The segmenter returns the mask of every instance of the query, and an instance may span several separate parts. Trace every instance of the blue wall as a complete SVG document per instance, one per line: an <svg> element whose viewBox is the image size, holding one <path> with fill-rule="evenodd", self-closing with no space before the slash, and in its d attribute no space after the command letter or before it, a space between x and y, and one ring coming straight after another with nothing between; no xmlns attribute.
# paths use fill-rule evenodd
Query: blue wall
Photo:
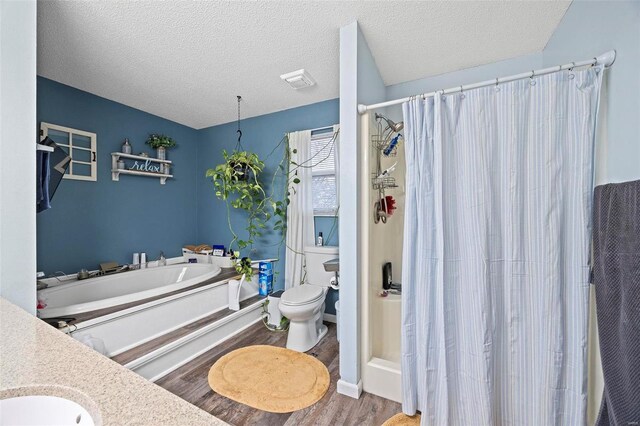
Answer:
<svg viewBox="0 0 640 426"><path fill-rule="evenodd" d="M229 244L231 237L226 222L226 204L216 199L211 182L205 176L206 170L222 162L222 149L233 150L236 140L236 123L232 123L196 130L144 112L38 76L37 85L37 123L42 121L96 133L98 157L98 182L63 180L52 200L52 208L37 215L37 268L49 275L57 271L73 273L82 268L95 269L100 262L113 260L119 263L129 263L133 252L147 252L150 259L156 259L162 250L168 257L180 255L180 248L186 244ZM338 99L242 120L243 146L265 159L287 132L330 126L339 122ZM156 155L144 142L151 131L172 136L179 144L168 152L168 157L174 162L172 172L175 177L162 186L158 179L121 175L119 183L111 180L111 152L119 151L124 138L129 138L135 154L143 151ZM281 237L271 231L249 255L254 259L276 257L282 260L275 266L280 273L275 288L283 288L284 250L277 245ZM327 245L338 245L337 222L333 232L334 218L319 216L316 220L316 232L323 231ZM266 160L266 176L270 176L285 152L283 145ZM232 221L235 229L242 230L245 225L245 216L232 210ZM327 311L333 313L337 294L330 292L327 301Z"/></svg>
<svg viewBox="0 0 640 426"><path fill-rule="evenodd" d="M269 158L268 155L282 139L285 133L302 130L330 126L339 122L339 99L335 99L305 106L242 120L241 127L243 132L242 143L244 149L258 154L266 162L264 176L272 176L275 169L284 155L284 146L280 146ZM237 139L237 124L233 122L200 130L199 137L197 164L197 234L200 243L229 245L232 237L227 225L226 204L216 199L212 182L205 177L206 170L222 162L222 150L232 151L235 147ZM272 231L266 235L249 254L252 259L277 258L281 260L274 266L279 273L274 288L284 288L284 246L280 247L281 236ZM231 219L234 230L243 230L246 225L244 213L232 211ZM333 301L338 298L332 291L327 300L327 311L333 313ZM323 234L328 235L330 227L326 219L319 219L323 227ZM281 187L285 183L280 180L275 183Z"/></svg>
<svg viewBox="0 0 640 426"><path fill-rule="evenodd" d="M314 219L315 235L317 239L319 231L323 233L323 244L329 246L339 246L339 224L338 217L328 216L316 216Z"/></svg>
<svg viewBox="0 0 640 426"><path fill-rule="evenodd" d="M196 130L56 82L38 76L37 83L37 114L38 126L41 121L97 133L98 181L90 182L64 179L53 197L52 208L37 215L37 269L52 275L55 271L75 272L82 268L94 269L102 261L131 262L131 253L146 251L151 260L157 258L162 249L167 256L179 256L182 245L196 242L196 175L195 168L199 138ZM124 138L130 138L135 153L154 151L143 143L150 132L166 133L177 141L178 146L168 152L168 158L174 162L172 172L175 178L160 186L159 179L134 176L121 176L119 183L111 180L111 152L119 151Z"/></svg>

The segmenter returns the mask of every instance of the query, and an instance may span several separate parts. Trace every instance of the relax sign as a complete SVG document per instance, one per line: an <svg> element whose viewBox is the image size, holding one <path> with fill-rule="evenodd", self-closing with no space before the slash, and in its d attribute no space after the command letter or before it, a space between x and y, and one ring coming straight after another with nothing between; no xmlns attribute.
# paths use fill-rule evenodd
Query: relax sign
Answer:
<svg viewBox="0 0 640 426"><path fill-rule="evenodd" d="M138 161L133 162L135 163L130 167L130 170L135 170L148 172L161 173L161 165L159 164L152 164L151 160L147 160L143 163L139 163Z"/></svg>

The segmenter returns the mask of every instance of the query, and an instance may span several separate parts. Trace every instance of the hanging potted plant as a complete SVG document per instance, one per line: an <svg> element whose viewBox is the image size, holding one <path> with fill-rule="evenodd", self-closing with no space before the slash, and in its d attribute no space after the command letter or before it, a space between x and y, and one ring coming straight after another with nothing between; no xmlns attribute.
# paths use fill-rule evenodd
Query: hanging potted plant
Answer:
<svg viewBox="0 0 640 426"><path fill-rule="evenodd" d="M244 149L241 142L242 132L240 128L240 105L241 97L238 96L238 138L235 149L230 153L225 150L222 151L224 161L213 168L207 170L206 176L212 179L216 197L225 202L227 210L227 221L232 237L229 247L232 252L240 251L251 246L261 237L268 227L269 222L273 217L274 221L270 226L271 230L280 235L279 248L284 244L287 226L286 217L287 207L290 201L290 195L296 191L294 187L300 183L296 170L300 167L311 167L307 164L297 164L291 160L291 154L296 152L290 150L287 133L266 158L278 151L278 148L283 147L284 154L274 171L273 176L268 177L270 194L268 194L262 182L264 178L265 163L258 155ZM247 217L245 238L232 226L231 215L231 208L245 211ZM237 269L247 280L252 277ZM278 180L278 178L285 182L283 186ZM246 258L250 265L251 260Z"/></svg>
<svg viewBox="0 0 640 426"><path fill-rule="evenodd" d="M266 193L258 177L264 168L264 164L255 153L244 151L235 151L230 154L224 149L223 154L224 162L211 169L207 170L206 176L211 178L214 185L216 197L227 203L227 208L229 228L233 235L233 239L230 244L230 248L237 248L241 250L253 244L256 238L262 235L262 230L266 227L265 223L271 216L267 209L269 207L266 202L267 198ZM231 226L230 217L230 208L245 210L249 216L246 229L248 235L247 239L241 239Z"/></svg>
<svg viewBox="0 0 640 426"><path fill-rule="evenodd" d="M231 168L232 174L232 178L241 181L256 181L256 175L263 170L264 164L255 153L244 151L235 151L228 155L225 150L223 154L225 157L225 163Z"/></svg>
<svg viewBox="0 0 640 426"><path fill-rule="evenodd" d="M150 134L146 142L146 144L150 145L152 148L157 149L157 158L161 160L166 160L166 149L171 148L176 146L176 142L170 137L162 134Z"/></svg>
<svg viewBox="0 0 640 426"><path fill-rule="evenodd" d="M214 185L216 197L226 202L228 223L233 239L229 245L230 249L236 249L241 250L252 245L266 227L265 222L269 220L271 216L267 209L271 206L267 203L268 197L261 183L258 178L264 169L264 162L254 153L244 150L241 142L242 132L240 128L240 105L241 97L238 95L238 138L235 149L231 154L223 149L223 156L224 162L211 169L207 170L206 176L211 178ZM248 235L247 239L241 239L231 226L230 213L231 208L244 210L249 215L246 229Z"/></svg>

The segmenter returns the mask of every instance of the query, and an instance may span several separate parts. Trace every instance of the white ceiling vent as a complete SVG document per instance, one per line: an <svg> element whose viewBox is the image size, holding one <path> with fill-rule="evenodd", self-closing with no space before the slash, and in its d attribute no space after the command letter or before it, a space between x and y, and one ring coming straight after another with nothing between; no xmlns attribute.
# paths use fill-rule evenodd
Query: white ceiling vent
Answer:
<svg viewBox="0 0 640 426"><path fill-rule="evenodd" d="M314 79L312 78L310 74L303 69L301 69L296 71L289 73L281 75L280 78L285 81L293 88L297 90L312 86L316 84Z"/></svg>

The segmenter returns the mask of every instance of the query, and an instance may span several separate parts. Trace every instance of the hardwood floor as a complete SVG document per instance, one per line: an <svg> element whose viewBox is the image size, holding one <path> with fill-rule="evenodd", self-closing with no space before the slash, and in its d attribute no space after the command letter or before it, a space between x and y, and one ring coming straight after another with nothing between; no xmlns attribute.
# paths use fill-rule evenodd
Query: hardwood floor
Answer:
<svg viewBox="0 0 640 426"><path fill-rule="evenodd" d="M228 352L245 346L263 344L284 347L286 343L286 333L269 332L262 324L258 323L219 346L207 352L161 379L156 383L171 392L223 420L236 426L249 425L287 426L308 425L328 426L333 425L364 425L379 426L388 418L401 411L401 405L395 402L363 392L362 397L358 400L336 393L336 384L339 378L339 370L338 343L336 339L336 324L327 323L329 330L324 339L308 353L314 356L327 366L331 379L329 390L319 402L305 409L291 413L281 414L264 412L233 401L212 391L207 382L207 375L210 368L216 360Z"/></svg>

